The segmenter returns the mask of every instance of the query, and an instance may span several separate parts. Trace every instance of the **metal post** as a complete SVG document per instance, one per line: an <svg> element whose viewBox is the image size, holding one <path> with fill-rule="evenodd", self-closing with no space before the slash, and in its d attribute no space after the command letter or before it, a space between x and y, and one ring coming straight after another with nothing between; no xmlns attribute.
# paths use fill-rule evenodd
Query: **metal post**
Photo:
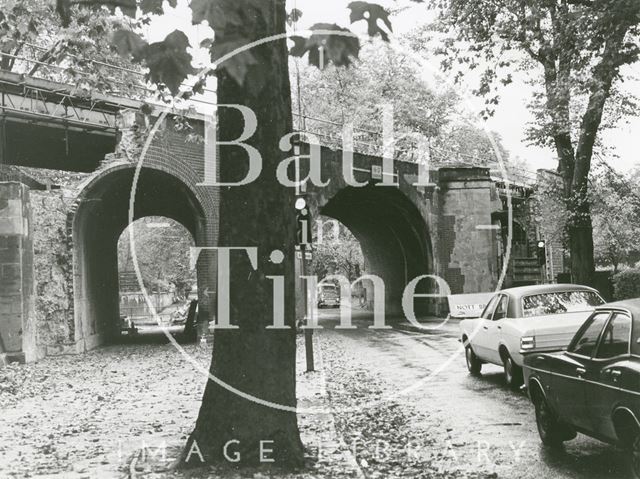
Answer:
<svg viewBox="0 0 640 479"><path fill-rule="evenodd" d="M6 114L4 106L5 106L5 94L3 91L2 95L2 99L0 119L0 165L7 163L6 156Z"/></svg>
<svg viewBox="0 0 640 479"><path fill-rule="evenodd" d="M305 347L307 372L312 372L316 369L314 367L313 344L313 329L308 327L309 311L310 304L307 283L304 281L304 311L305 311L303 323L304 322ZM301 275L302 277L306 276L306 244L301 244L300 247L302 260L301 261Z"/></svg>
<svg viewBox="0 0 640 479"><path fill-rule="evenodd" d="M304 325L305 347L307 372L312 372L316 369L314 367L313 348L313 329L307 327L308 323L310 302L309 303L308 284L302 280L304 293L304 316L303 321ZM296 155L295 168L296 191L296 195L300 195L304 188L300 187L300 145L298 141L294 145L294 154ZM300 244L301 260L301 268L300 266L301 277L306 276L306 244ZM307 237L307 241L311 240Z"/></svg>
<svg viewBox="0 0 640 479"><path fill-rule="evenodd" d="M555 278L554 264L553 257L553 249L550 243L545 242L546 246L547 260L547 275L548 281L552 283L556 283Z"/></svg>

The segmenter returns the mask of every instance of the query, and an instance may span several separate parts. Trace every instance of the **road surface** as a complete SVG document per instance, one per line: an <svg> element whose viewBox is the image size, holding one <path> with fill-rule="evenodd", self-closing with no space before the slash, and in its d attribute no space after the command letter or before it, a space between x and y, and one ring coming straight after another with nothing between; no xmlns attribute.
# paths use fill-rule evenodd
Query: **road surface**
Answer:
<svg viewBox="0 0 640 479"><path fill-rule="evenodd" d="M386 402L396 413L402 412L406 420L398 427L390 427L385 436L385 423L373 436L377 441L362 441L367 445L353 448L356 454L365 458L365 471L375 472L371 459L384 465L384 458L376 458L375 445L382 438L380 449L384 449L386 438L402 436L395 449L402 447L403 441L412 443L392 460L401 461L419 449L422 454L420 464L430 469L429 477L440 472L445 476L477 475L483 477L536 478L540 477L598 479L626 477L623 455L619 450L581 435L575 440L567 443L564 451L551 451L543 447L539 440L532 405L524 394L512 391L504 385L500 366L484 365L482 377L476 378L467 373L463 352L457 338L457 325L448 324L440 334L425 334L395 330L379 331L368 329L372 321L363 314L356 315L352 323L358 328L353 330L338 329L337 310L321 310L319 324L325 328L317 332L317 340L322 345L328 386L336 403L347 400L340 393L362 378L373 377L374 400L384 399L380 408L362 401L359 409L336 413L343 418L343 436L349 436L359 421L350 421L353 415L365 415L365 421L376 421L375 409L383 409ZM410 462L384 472L399 474ZM351 371L358 371L353 377L349 377Z"/></svg>

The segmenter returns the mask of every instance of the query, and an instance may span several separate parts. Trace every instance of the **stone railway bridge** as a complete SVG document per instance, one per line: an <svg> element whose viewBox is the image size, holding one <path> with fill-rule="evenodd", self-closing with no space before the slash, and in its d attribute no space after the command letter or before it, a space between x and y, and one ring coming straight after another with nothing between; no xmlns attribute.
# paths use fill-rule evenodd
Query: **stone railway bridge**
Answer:
<svg viewBox="0 0 640 479"><path fill-rule="evenodd" d="M137 159L123 146L131 136L127 119L141 106L139 102L80 92L69 86L0 71L0 341L0 355L7 360L34 361L47 355L84 352L112 340L120 333L117 240L129 223L130 194ZM417 187L418 165L394 161L393 177L398 186L380 185L381 158L354 153L353 175L364 187L348 186L342 174L342 152L322 147L322 175L330 184L322 188L309 185L307 193L314 218L320 214L335 218L349 228L359 240L370 272L381 276L386 285L385 302L388 312L399 313L404 286L418 275L435 274L445 279L453 293L485 292L494 289L499 277L498 238L491 215L502 206L487 168L444 168L430 172L430 183ZM172 218L186 227L199 247L216 246L218 234L218 190L204 185L204 144L187 140L187 134L177 129L170 114L154 138L142 168L135 194L134 220L150 215ZM203 252L196 265L201 319L214 320L216 271L214 254ZM431 299L416 299L416 310L431 314L444 312L442 302ZM191 122L196 131L204 132L203 119L192 116ZM437 289L433 282L426 280L417 292Z"/></svg>

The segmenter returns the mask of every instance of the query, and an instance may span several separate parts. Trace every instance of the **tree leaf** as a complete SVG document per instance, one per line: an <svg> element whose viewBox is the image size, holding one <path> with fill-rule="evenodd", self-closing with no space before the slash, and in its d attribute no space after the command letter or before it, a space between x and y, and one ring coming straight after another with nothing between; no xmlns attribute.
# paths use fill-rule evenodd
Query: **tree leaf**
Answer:
<svg viewBox="0 0 640 479"><path fill-rule="evenodd" d="M113 2L102 0L92 1L86 3L97 5L103 4L110 8L110 10L114 13L117 6L121 9L122 13L130 17L135 18L137 11L137 4L136 0L118 0L117 2Z"/></svg>
<svg viewBox="0 0 640 479"><path fill-rule="evenodd" d="M308 51L307 46L307 39L303 37L297 36L293 36L289 38L294 42L294 46L289 51L290 55L297 57L303 57L306 53Z"/></svg>
<svg viewBox="0 0 640 479"><path fill-rule="evenodd" d="M206 84L206 78L200 78L193 86L191 91L195 94L204 94L205 90L204 91Z"/></svg>
<svg viewBox="0 0 640 479"><path fill-rule="evenodd" d="M190 7L192 11L192 24L199 24L204 21L209 21L213 19L222 12L218 3L210 0L192 0L190 3Z"/></svg>
<svg viewBox="0 0 640 479"><path fill-rule="evenodd" d="M140 110L141 113L148 116L149 114L150 116L153 111L153 107L147 103L146 102L141 105Z"/></svg>
<svg viewBox="0 0 640 479"><path fill-rule="evenodd" d="M163 0L142 0L140 4L141 9L143 14L151 13L154 14L164 14L163 7Z"/></svg>
<svg viewBox="0 0 640 479"><path fill-rule="evenodd" d="M189 44L188 38L181 30L175 30L166 37L163 41L150 44L145 50L145 57L147 65L150 69L149 78L151 81L157 84L163 83L168 87L172 94L177 94L182 83L187 77L195 72L191 64L192 57L187 51Z"/></svg>
<svg viewBox="0 0 640 479"><path fill-rule="evenodd" d="M287 16L287 24L290 26L294 24L295 22L299 21L303 14L304 13L300 10L296 8L295 8L291 10L291 11Z"/></svg>
<svg viewBox="0 0 640 479"><path fill-rule="evenodd" d="M366 20L368 23L368 34L372 37L380 35L384 41L389 41L389 35L378 25L378 20L381 20L388 29L392 32L392 26L389 17L389 12L379 5L363 1L354 1L349 4L348 7L351 11L350 18L351 24L361 20Z"/></svg>
<svg viewBox="0 0 640 479"><path fill-rule="evenodd" d="M192 13L192 23L195 25L199 24L206 20L214 31L219 32L223 30L230 25L241 25L243 21L238 12L231 10L225 10L219 0L192 0L190 6Z"/></svg>
<svg viewBox="0 0 640 479"><path fill-rule="evenodd" d="M290 54L294 56L301 57L308 53L309 55L309 63L323 70L330 62L337 66L349 66L352 62L354 58L357 58L360 50L360 44L359 39L352 34L349 30L334 24L327 24L321 23L311 27L311 31L324 31L330 33L314 33L307 39L300 37L291 37L295 44L290 50ZM339 34L332 34L329 32L335 32Z"/></svg>
<svg viewBox="0 0 640 479"><path fill-rule="evenodd" d="M117 52L123 57L127 58L131 55L135 59L140 59L143 54L143 50L148 46L147 42L140 37L137 33L127 30L118 30L113 33L111 39L111 45L116 48Z"/></svg>

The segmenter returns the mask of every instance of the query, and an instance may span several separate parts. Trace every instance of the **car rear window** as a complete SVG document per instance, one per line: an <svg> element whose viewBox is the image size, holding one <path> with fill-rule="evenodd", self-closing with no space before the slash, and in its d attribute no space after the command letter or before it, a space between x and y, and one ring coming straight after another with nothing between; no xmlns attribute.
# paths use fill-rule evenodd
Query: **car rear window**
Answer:
<svg viewBox="0 0 640 479"><path fill-rule="evenodd" d="M589 291L568 291L564 292L553 292L527 296L522 299L523 309L523 317L541 316L558 314L570 312L585 312L593 310L595 307L604 303L603 299L596 293Z"/></svg>

